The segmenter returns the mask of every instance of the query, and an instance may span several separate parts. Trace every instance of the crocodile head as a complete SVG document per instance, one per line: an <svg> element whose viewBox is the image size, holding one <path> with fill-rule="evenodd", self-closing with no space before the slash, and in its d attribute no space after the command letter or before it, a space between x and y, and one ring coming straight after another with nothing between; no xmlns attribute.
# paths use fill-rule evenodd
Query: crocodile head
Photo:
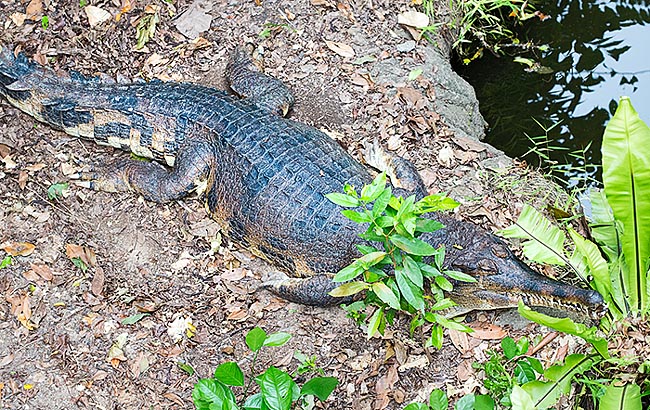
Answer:
<svg viewBox="0 0 650 410"><path fill-rule="evenodd" d="M447 226L441 231L446 245L446 265L450 268L469 274L477 280L473 283L461 282L455 284L450 296L463 310L486 310L513 307L517 306L520 300L530 307L546 308L564 315L584 317L599 319L607 310L601 295L596 291L582 289L553 280L534 271L515 256L501 239L471 224L446 217L442 222Z"/></svg>

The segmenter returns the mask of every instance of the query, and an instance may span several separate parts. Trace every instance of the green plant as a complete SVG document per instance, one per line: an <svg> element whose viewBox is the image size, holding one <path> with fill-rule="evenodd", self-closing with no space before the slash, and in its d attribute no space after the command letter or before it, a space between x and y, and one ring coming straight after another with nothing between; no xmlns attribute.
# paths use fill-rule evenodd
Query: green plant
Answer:
<svg viewBox="0 0 650 410"><path fill-rule="evenodd" d="M617 110L606 128L602 145L604 189L591 191L591 232L595 243L585 238L573 229L567 228L569 239L564 232L531 207L525 207L517 223L503 232L504 236L524 238L524 255L536 262L567 266L602 295L607 304L607 315L600 320L600 329L610 333L609 338L614 339L618 331L624 331L635 321L641 321L647 330L647 319L650 308L648 301L648 261L650 257L650 152L638 148L650 146L650 129L641 120L627 97L622 97ZM599 409L641 409L641 391L650 395L647 376L647 361L642 356L610 357L606 339L600 336L596 327L587 328L568 319L556 319L531 310L520 304L519 311L524 317L563 332L581 337L592 344L597 354L575 358L563 367L556 370L555 375L565 382L575 376L574 368L581 366L593 367L605 376L603 383L590 383L590 389L599 393ZM549 405L550 401L538 402L539 385L525 386L516 395L521 402Z"/></svg>
<svg viewBox="0 0 650 410"><path fill-rule="evenodd" d="M6 255L0 262L0 269L6 268L12 264L12 258L10 255Z"/></svg>
<svg viewBox="0 0 650 410"><path fill-rule="evenodd" d="M522 0L449 0L449 8L453 14L451 20L447 25L456 32L456 40L453 47L467 64L478 58L487 50L497 55L504 54L504 49L511 48L518 50L526 50L540 48L530 44L522 45L520 41L508 26L512 24L509 20L514 19L515 24L537 16L532 11L533 7L528 1ZM422 5L425 13L433 17L435 13L434 0L423 0ZM435 32L441 24L435 24L430 27L425 28L424 32Z"/></svg>
<svg viewBox="0 0 650 410"><path fill-rule="evenodd" d="M43 15L41 19L41 27L44 29L42 30L47 30L49 26L49 18L47 15Z"/></svg>
<svg viewBox="0 0 650 410"><path fill-rule="evenodd" d="M262 373L253 378L249 377L247 384L243 372L236 362L225 362L217 367L212 378L201 379L195 384L192 396L196 409L201 410L211 410L215 409L230 410L236 410L242 408L248 410L290 410L295 403L313 396L325 401L339 383L335 377L315 377L309 380L300 388L289 374L275 367L271 366ZM290 338L289 334L281 332L268 335L261 328L257 327L247 333L245 340L248 347L253 353L253 357L250 367L250 375L255 374L255 368L260 350L264 347L280 346L286 343ZM238 405L236 397L231 387L237 387L242 389L242 404ZM249 395L253 379L259 388L259 393Z"/></svg>
<svg viewBox="0 0 650 410"><path fill-rule="evenodd" d="M366 291L365 299L347 310L361 320L361 310L370 304L377 307L368 320L367 337L371 337L377 332L383 333L387 323L391 323L397 312L406 312L412 316L411 333L426 322L432 323L431 334L425 345L441 348L443 327L464 331L470 331L465 325L444 317L440 312L456 305L449 299L444 297L443 291L451 291L452 285L448 278L463 281L476 281L470 275L442 268L445 247L435 248L418 237L423 233L436 231L442 227L442 223L421 216L431 212L452 209L459 204L451 199L440 195L430 195L416 202L414 195L407 198L393 196L391 188L386 185L386 173L380 173L371 184L364 186L359 193L353 187L346 185L343 193L333 193L326 195L331 201L341 206L354 209L343 210L342 214L353 222L368 225L367 230L358 236L367 243L356 245L362 256L336 274L333 281L344 283L332 291L330 295L343 297Z"/></svg>

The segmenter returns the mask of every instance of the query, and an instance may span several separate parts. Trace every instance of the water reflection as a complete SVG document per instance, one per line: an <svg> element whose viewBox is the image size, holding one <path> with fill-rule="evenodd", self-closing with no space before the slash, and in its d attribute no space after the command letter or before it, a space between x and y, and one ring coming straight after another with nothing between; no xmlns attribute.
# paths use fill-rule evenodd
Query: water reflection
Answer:
<svg viewBox="0 0 650 410"><path fill-rule="evenodd" d="M650 6L647 1L567 1L537 6L540 10L552 17L544 21L532 21L520 30L521 39L531 39L538 44L547 44L551 47L543 55L531 56L545 68L550 68L552 73L527 72L509 57L497 58L488 54L466 67L456 67L476 89L483 114L490 125L487 140L512 156L523 156L532 145L525 134L532 136L544 134L534 119L547 127L559 122L549 133L550 145L561 145L569 151L554 151L553 160L579 165L583 161L566 155L570 151L583 148L594 142L586 154L587 162L600 163L600 143L605 125L614 111L619 95L630 95L637 110L646 122L650 114ZM528 160L533 161L535 156L528 156Z"/></svg>

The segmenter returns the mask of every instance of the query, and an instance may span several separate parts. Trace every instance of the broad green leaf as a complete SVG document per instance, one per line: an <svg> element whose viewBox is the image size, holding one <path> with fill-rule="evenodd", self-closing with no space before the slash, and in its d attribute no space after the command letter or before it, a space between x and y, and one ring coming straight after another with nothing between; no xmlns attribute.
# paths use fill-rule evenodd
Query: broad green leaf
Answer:
<svg viewBox="0 0 650 410"><path fill-rule="evenodd" d="M387 254L386 252L371 252L371 253L364 255L355 262L360 264L365 267L368 268L377 264L384 260Z"/></svg>
<svg viewBox="0 0 650 410"><path fill-rule="evenodd" d="M267 410L266 404L264 403L263 398L261 392L256 394L248 397L245 402L243 406L244 410Z"/></svg>
<svg viewBox="0 0 650 410"><path fill-rule="evenodd" d="M435 220L426 218L422 218L418 217L416 220L416 232L433 232L438 230L444 228L443 224Z"/></svg>
<svg viewBox="0 0 650 410"><path fill-rule="evenodd" d="M367 337L368 339L372 338L375 333L380 329L381 322L384 318L384 308L380 308L375 310L375 311L368 321Z"/></svg>
<svg viewBox="0 0 650 410"><path fill-rule="evenodd" d="M313 395L317 397L320 401L325 401L334 390L338 384L338 379L334 377L315 377L310 380L306 382L303 386L301 390L301 395Z"/></svg>
<svg viewBox="0 0 650 410"><path fill-rule="evenodd" d="M628 295L630 305L633 311L646 312L648 303L647 273L650 254L650 150L644 148L650 146L650 130L637 114L628 97L620 97L618 108L606 127L602 144L602 157L604 190L616 220L623 224L622 249L629 272L624 276L623 293Z"/></svg>
<svg viewBox="0 0 650 410"><path fill-rule="evenodd" d="M619 256L621 248L621 239L620 230L614 218L612 209L607 201L604 190L596 189L591 189L589 195L591 206L591 215L589 216L590 222L591 233L595 241L599 244L610 261L615 259Z"/></svg>
<svg viewBox="0 0 650 410"><path fill-rule="evenodd" d="M372 182L371 184L364 186L361 192L361 200L365 202L371 202L376 200L382 193L386 185L386 172L381 172Z"/></svg>
<svg viewBox="0 0 650 410"><path fill-rule="evenodd" d="M331 193L324 196L332 202L340 206L345 207L353 208L357 207L361 205L361 201L357 198L346 194L338 193Z"/></svg>
<svg viewBox="0 0 650 410"><path fill-rule="evenodd" d="M290 410L292 402L298 398L300 393L299 388L287 373L271 366L262 374L254 379L259 386L265 405L271 410Z"/></svg>
<svg viewBox="0 0 650 410"><path fill-rule="evenodd" d="M198 409L211 409L215 408L222 409L237 409L236 402L234 395L230 389L218 381L213 379L200 379L195 385L192 394L193 401Z"/></svg>
<svg viewBox="0 0 650 410"><path fill-rule="evenodd" d="M139 314L135 314L123 319L121 322L124 325L131 325L136 323L146 316L149 316L149 313L137 313Z"/></svg>
<svg viewBox="0 0 650 410"><path fill-rule="evenodd" d="M250 350L254 352L258 351L263 345L266 338L266 332L259 327L255 327L250 331L247 334L245 338L246 343Z"/></svg>
<svg viewBox="0 0 650 410"><path fill-rule="evenodd" d="M451 210L459 206L459 203L452 199L443 195L436 194L430 195L423 198L417 203L417 213L425 213L437 211Z"/></svg>
<svg viewBox="0 0 650 410"><path fill-rule="evenodd" d="M473 394L466 394L466 395L460 398L456 403L454 407L455 410L474 410L475 399L475 395Z"/></svg>
<svg viewBox="0 0 650 410"><path fill-rule="evenodd" d="M413 255L423 256L427 256L434 255L437 251L434 247L427 243L417 238L408 238L401 235L392 235L389 240L396 246L403 251Z"/></svg>
<svg viewBox="0 0 650 410"><path fill-rule="evenodd" d="M536 408L532 398L530 394L526 392L523 388L515 384L510 395L510 400L512 404L512 408L519 410L536 410Z"/></svg>
<svg viewBox="0 0 650 410"><path fill-rule="evenodd" d="M436 349L441 349L443 340L443 327L439 325L437 323L432 326L431 331L431 335L427 342L427 345L429 345L438 348Z"/></svg>
<svg viewBox="0 0 650 410"><path fill-rule="evenodd" d="M524 255L531 260L541 263L545 263L563 266L568 262L564 252L565 233L554 225L545 217L534 208L529 205L525 204L519 217L515 224L497 233L508 238L519 238L524 239L523 248Z"/></svg>
<svg viewBox="0 0 650 410"><path fill-rule="evenodd" d="M642 410L641 394L639 385L632 383L628 383L621 386L616 385L614 380L606 389L604 395L600 400L598 410Z"/></svg>
<svg viewBox="0 0 650 410"><path fill-rule="evenodd" d="M436 285L440 287L443 290L449 292L453 290L453 285L443 276L436 276L434 279Z"/></svg>
<svg viewBox="0 0 650 410"><path fill-rule="evenodd" d="M522 359L523 360L518 360L516 364L514 369L514 373L517 383L521 385L526 383L532 381L536 380L536 375L534 370L530 364Z"/></svg>
<svg viewBox="0 0 650 410"><path fill-rule="evenodd" d="M596 289L603 297L610 307L610 311L615 314L617 318L622 318L622 313L612 307L624 305L624 300L617 301L616 305L612 306L612 283L609 268L606 261L602 256L597 246L583 237L570 227L568 232L576 247L576 251L582 255L587 266L589 274L593 277L593 283Z"/></svg>
<svg viewBox="0 0 650 410"><path fill-rule="evenodd" d="M233 362L224 362L218 366L215 370L214 374L214 378L227 385L234 386L244 386L244 375L237 363Z"/></svg>
<svg viewBox="0 0 650 410"><path fill-rule="evenodd" d="M448 399L446 393L440 389L435 389L430 393L429 400L429 406L431 410L447 410L448 406Z"/></svg>
<svg viewBox="0 0 650 410"><path fill-rule="evenodd" d="M291 334L283 332L279 332L268 335L264 341L263 345L266 346L281 346L285 344L291 337Z"/></svg>
<svg viewBox="0 0 650 410"><path fill-rule="evenodd" d="M509 360L513 359L514 357L518 355L518 350L515 341L510 337L505 337L505 338L501 340L501 346L505 357Z"/></svg>
<svg viewBox="0 0 650 410"><path fill-rule="evenodd" d="M392 308L398 310L400 309L400 305L399 300L388 286L382 282L376 282L372 284L371 289L381 300L387 304Z"/></svg>
<svg viewBox="0 0 650 410"><path fill-rule="evenodd" d="M450 278L458 281L472 283L478 281L474 277L470 275L463 272L452 270L446 270L445 269L444 274Z"/></svg>
<svg viewBox="0 0 650 410"><path fill-rule="evenodd" d="M395 278L401 294L408 303L414 308L419 311L423 311L425 306L424 302L422 289L413 283L401 267L395 269Z"/></svg>
<svg viewBox="0 0 650 410"><path fill-rule="evenodd" d="M565 360L565 364L552 366L547 369L544 374L545 378L550 381L545 382L539 381L532 381L525 384L522 387L529 395L532 398L535 408L545 409L554 406L557 401L561 396L570 392L573 379L576 374L582 373L590 368L592 364L592 360L587 356L579 354L568 355Z"/></svg>
<svg viewBox="0 0 650 410"><path fill-rule="evenodd" d="M494 410L496 406L496 405L493 399L488 395L477 395L475 398L474 406L474 410Z"/></svg>
<svg viewBox="0 0 650 410"><path fill-rule="evenodd" d="M341 285L329 292L329 295L335 297L344 297L348 296L353 295L369 288L369 284L363 282L356 281L352 282L348 282Z"/></svg>
<svg viewBox="0 0 650 410"><path fill-rule="evenodd" d="M404 408L403 410L429 410L430 408L426 404L422 403L411 403L405 407Z"/></svg>
<svg viewBox="0 0 650 410"><path fill-rule="evenodd" d="M379 196L374 202L372 210L372 216L376 217L380 216L385 210L391 197L392 197L392 192L390 187L388 187L383 190ZM392 221L391 224L392 226ZM389 226L391 225L386 225Z"/></svg>
<svg viewBox="0 0 650 410"><path fill-rule="evenodd" d="M430 310L434 311L438 310L442 310L451 308L458 305L454 302L454 301L448 298L443 298L445 299L438 300L434 305L430 307Z"/></svg>
<svg viewBox="0 0 650 410"><path fill-rule="evenodd" d="M414 80L421 75L423 71L421 68L417 68L410 71L408 77L408 81L412 81Z"/></svg>
<svg viewBox="0 0 650 410"><path fill-rule="evenodd" d="M446 328L455 330L463 332L472 332L473 330L467 326L461 323L448 319L443 316L438 314L434 314L435 321L442 326Z"/></svg>
<svg viewBox="0 0 650 410"><path fill-rule="evenodd" d="M344 210L340 212L347 218L352 221L356 223L368 223L372 221L372 217L364 212L359 212L352 210Z"/></svg>
<svg viewBox="0 0 650 410"><path fill-rule="evenodd" d="M586 341L592 344L598 353L605 358L609 358L609 354L607 348L607 340L596 335L597 329L596 327L587 328L584 324L574 322L569 318L557 318L534 311L528 307L521 301L519 301L518 312L525 318L532 321L565 333L580 337Z"/></svg>
<svg viewBox="0 0 650 410"><path fill-rule="evenodd" d="M336 282L346 282L355 278L365 271L364 267L359 264L356 261L342 269L334 276L333 281Z"/></svg>
<svg viewBox="0 0 650 410"><path fill-rule="evenodd" d="M412 283L421 289L423 289L423 276L421 271L417 262L407 255L403 258L404 271L408 276Z"/></svg>

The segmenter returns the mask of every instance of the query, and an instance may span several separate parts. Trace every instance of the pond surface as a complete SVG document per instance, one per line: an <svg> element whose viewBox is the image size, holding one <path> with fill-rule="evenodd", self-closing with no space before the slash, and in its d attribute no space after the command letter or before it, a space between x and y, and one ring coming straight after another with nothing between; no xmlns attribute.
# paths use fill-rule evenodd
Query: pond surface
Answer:
<svg viewBox="0 0 650 410"><path fill-rule="evenodd" d="M527 138L548 135L547 142L539 147L550 149L550 160L580 168L587 164L601 164L600 147L604 128L617 105L620 95L628 95L643 120L650 124L650 1L566 1L558 0L553 4L541 4L536 8L550 17L545 20L532 19L519 29L519 38L523 41L530 39L536 44L548 44L549 50L524 56L538 62L543 69L535 71L527 70L527 66L513 61L511 56L496 57L488 53L468 66L456 66L457 71L470 82L476 90L482 113L490 125L486 141L514 157L523 157L531 163L540 163L537 154L526 154L534 144ZM599 176L592 166L584 170L567 170L565 175ZM584 150L584 157L570 155L571 152Z"/></svg>

